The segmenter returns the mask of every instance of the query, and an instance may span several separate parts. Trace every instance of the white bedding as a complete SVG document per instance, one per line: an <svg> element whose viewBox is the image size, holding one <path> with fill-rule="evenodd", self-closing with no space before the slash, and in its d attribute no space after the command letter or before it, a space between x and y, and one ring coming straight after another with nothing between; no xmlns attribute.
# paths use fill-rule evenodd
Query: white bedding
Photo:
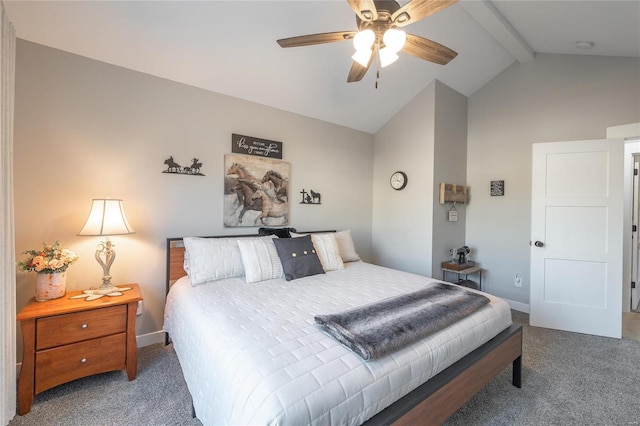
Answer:
<svg viewBox="0 0 640 426"><path fill-rule="evenodd" d="M197 416L204 425L359 425L512 324L510 309L505 301L484 293L491 300L490 304L458 323L385 357L372 361L365 361L324 333L314 321L314 315L332 313L419 289L435 280L361 262L345 263L345 269L286 282L283 278L247 284L242 276L192 287L185 276L174 284L167 298L164 328L170 335L192 397Z"/></svg>

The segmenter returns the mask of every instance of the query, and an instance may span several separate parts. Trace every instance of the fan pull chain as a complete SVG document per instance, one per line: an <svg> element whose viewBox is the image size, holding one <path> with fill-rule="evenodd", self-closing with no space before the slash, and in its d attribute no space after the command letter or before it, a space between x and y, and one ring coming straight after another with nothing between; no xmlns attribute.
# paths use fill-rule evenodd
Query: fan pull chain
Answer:
<svg viewBox="0 0 640 426"><path fill-rule="evenodd" d="M378 51L376 55L376 75L375 88L377 91L378 87L378 81L380 76L380 72L381 64L379 54L380 45L378 43Z"/></svg>

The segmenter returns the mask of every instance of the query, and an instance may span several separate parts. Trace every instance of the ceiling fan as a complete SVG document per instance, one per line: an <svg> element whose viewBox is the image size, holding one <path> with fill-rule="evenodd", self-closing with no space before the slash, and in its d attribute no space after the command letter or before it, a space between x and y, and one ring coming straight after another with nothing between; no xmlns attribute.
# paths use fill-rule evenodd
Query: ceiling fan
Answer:
<svg viewBox="0 0 640 426"><path fill-rule="evenodd" d="M348 31L313 34L280 39L276 42L283 48L304 46L349 40L353 40L356 52L353 56L354 62L348 75L347 82L356 82L361 80L371 66L375 58L379 58L379 64L382 68L398 59L397 52L402 51L418 58L439 64L445 65L457 56L457 52L436 42L414 35L406 33L398 28L403 27L427 17L457 2L459 0L412 0L401 7L395 0L346 0L355 13L358 31Z"/></svg>

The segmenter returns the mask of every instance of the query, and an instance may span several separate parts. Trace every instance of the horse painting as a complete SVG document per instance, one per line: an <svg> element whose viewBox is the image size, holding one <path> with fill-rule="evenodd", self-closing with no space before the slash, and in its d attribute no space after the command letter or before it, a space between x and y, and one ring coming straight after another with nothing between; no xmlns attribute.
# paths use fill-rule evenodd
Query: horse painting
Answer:
<svg viewBox="0 0 640 426"><path fill-rule="evenodd" d="M239 222L242 222L242 218L248 210L263 211L263 202L261 198L254 198L254 194L259 188L256 183L243 179L238 179L238 184L232 189L236 192L242 208L238 218Z"/></svg>
<svg viewBox="0 0 640 426"><path fill-rule="evenodd" d="M246 167L241 164L237 163L233 163L231 167L228 170L226 174L229 175L237 175L239 179L242 179L258 183L261 183L259 179L252 175L246 168Z"/></svg>
<svg viewBox="0 0 640 426"><path fill-rule="evenodd" d="M310 193L312 198L312 202L320 204L321 202L321 194L316 192L312 190L310 190Z"/></svg>
<svg viewBox="0 0 640 426"><path fill-rule="evenodd" d="M269 170L262 179L263 184L264 183L269 181L273 183L276 197L277 201L284 202L288 202L288 181L278 172L273 170Z"/></svg>
<svg viewBox="0 0 640 426"><path fill-rule="evenodd" d="M234 154L226 154L224 162L225 195L224 202L224 225L231 227L249 227L263 225L287 225L289 205L288 200L288 180L290 166L288 162L255 156ZM195 158L191 168L195 168Z"/></svg>
<svg viewBox="0 0 640 426"><path fill-rule="evenodd" d="M284 217L285 223L287 223L288 207L288 203L274 202L262 189L258 189L251 198L254 200L258 200L259 198L262 202L262 208L261 212L256 219L257 224L260 220L263 225L267 224L265 220L266 218L271 217L277 218Z"/></svg>

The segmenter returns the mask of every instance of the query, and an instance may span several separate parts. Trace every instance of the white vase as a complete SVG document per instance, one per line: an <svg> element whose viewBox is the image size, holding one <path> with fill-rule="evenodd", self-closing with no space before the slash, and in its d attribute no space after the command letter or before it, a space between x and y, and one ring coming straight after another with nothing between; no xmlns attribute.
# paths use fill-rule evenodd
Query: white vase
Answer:
<svg viewBox="0 0 640 426"><path fill-rule="evenodd" d="M65 272L51 273L37 273L37 280L35 297L36 301L44 301L63 297L66 293L66 270Z"/></svg>

